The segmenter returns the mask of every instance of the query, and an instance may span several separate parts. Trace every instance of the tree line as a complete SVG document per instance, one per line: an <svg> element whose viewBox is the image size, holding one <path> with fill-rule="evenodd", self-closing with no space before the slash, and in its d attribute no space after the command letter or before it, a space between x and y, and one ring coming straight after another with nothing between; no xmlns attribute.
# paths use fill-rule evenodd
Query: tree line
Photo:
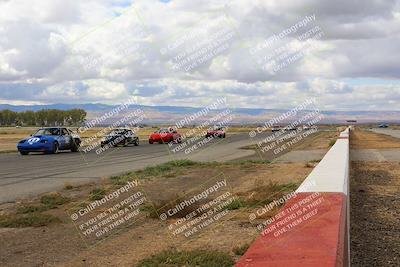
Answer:
<svg viewBox="0 0 400 267"><path fill-rule="evenodd" d="M62 110L52 109L45 109L37 111L29 111L16 112L6 109L4 110L0 110L0 126L74 126L81 125L85 120L87 114L85 110L81 109Z"/></svg>

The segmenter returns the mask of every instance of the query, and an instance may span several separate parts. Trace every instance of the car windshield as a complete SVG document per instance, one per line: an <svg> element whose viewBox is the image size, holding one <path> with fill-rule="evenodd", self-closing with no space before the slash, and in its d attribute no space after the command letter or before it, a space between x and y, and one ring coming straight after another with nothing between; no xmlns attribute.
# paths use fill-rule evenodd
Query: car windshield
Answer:
<svg viewBox="0 0 400 267"><path fill-rule="evenodd" d="M58 128L42 128L44 129L40 129L34 134L35 136L42 135L59 135L60 133L60 129Z"/></svg>
<svg viewBox="0 0 400 267"><path fill-rule="evenodd" d="M111 131L108 135L117 135L122 134L126 131L119 129Z"/></svg>

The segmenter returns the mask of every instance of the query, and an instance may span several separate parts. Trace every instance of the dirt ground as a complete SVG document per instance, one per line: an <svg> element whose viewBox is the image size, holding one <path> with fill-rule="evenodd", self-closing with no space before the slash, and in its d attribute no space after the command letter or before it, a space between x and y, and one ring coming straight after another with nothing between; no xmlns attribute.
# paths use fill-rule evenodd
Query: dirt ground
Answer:
<svg viewBox="0 0 400 267"><path fill-rule="evenodd" d="M366 162L359 161L351 163L351 182L350 186L351 212L351 228L350 232L351 240L351 260L352 266L400 266L400 162ZM389 136L376 134L371 132L356 130L351 136L350 141L352 149L363 149L396 148L400 147L400 139L393 138Z"/></svg>
<svg viewBox="0 0 400 267"><path fill-rule="evenodd" d="M232 252L235 247L251 243L259 234L254 225L249 222L248 215L253 212L253 208L249 207L230 211L228 215L222 220L212 224L192 238L186 238L182 236L172 237L167 222L172 223L170 219L163 221L157 218L143 217L131 225L124 227L118 234L112 235L98 244L92 245L83 240L68 215L74 205L98 185L88 185L63 191L62 195L73 200L73 202L46 212L61 218L61 223L54 223L48 226L23 228L2 228L0 232L2 247L0 254L1 266L134 266L142 259L167 249L175 248L192 250L198 248L222 251L231 254L236 261L239 257ZM212 167L191 167L168 177L157 177L144 181L142 190L146 192L146 197L156 203L177 198L177 192L184 194L207 183L211 184L221 178L226 179L229 189L233 195L248 196L256 192L258 187L274 182L278 184L298 184L313 170L302 164L224 164ZM2 214L15 208L7 204L0 207Z"/></svg>
<svg viewBox="0 0 400 267"><path fill-rule="evenodd" d="M325 150L327 151L331 148L330 143L332 140L336 140L339 135L339 133L341 132L332 130L333 131L328 131L320 132L313 136L311 140L307 140L307 142L302 142L297 146L293 149L296 150Z"/></svg>
<svg viewBox="0 0 400 267"><path fill-rule="evenodd" d="M298 151L298 156L299 154L301 159L305 158L301 156L307 153L313 153L313 151L319 151L325 153L330 149L331 145L331 141L336 140L340 132L335 128L327 126L323 126L319 128L324 131L317 132L312 134L306 138L296 143L288 149L287 149L275 154L275 148L266 151L262 151L257 145L253 145L242 148L245 149L251 149L256 152L254 155L248 156L242 159L253 160L262 160L275 161L281 156L286 154L290 154L290 151ZM277 147L281 146L282 144L290 142L293 139L287 139L285 143L280 143ZM274 143L272 142L262 145L265 146Z"/></svg>
<svg viewBox="0 0 400 267"><path fill-rule="evenodd" d="M352 138L350 144L350 149L383 149L400 148L400 139L387 135L379 134L365 130L358 129L352 134Z"/></svg>

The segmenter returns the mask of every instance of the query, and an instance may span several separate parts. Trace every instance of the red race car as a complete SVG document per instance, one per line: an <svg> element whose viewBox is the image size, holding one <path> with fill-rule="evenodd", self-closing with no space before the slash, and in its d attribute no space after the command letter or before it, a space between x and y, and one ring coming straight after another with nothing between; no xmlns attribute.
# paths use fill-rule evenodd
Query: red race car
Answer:
<svg viewBox="0 0 400 267"><path fill-rule="evenodd" d="M157 131L150 135L149 139L149 143L152 144L156 142L160 143L160 144L164 143L168 143L172 142L177 143L181 143L181 136L177 131L172 128L164 128Z"/></svg>
<svg viewBox="0 0 400 267"><path fill-rule="evenodd" d="M226 135L225 131L223 127L214 127L213 129L209 129L206 134L206 138L211 137L216 137L225 138L226 136Z"/></svg>

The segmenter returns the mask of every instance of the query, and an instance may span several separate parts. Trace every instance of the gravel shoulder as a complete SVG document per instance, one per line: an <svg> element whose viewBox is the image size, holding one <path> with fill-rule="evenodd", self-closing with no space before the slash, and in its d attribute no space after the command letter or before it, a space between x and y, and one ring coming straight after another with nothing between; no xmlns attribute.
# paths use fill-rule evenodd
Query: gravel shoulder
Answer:
<svg viewBox="0 0 400 267"><path fill-rule="evenodd" d="M400 209L400 161L364 161L358 160L351 163L351 182L350 186L351 224L350 234L351 238L351 266L399 266L400 262ZM352 149L363 148L363 153L370 151L372 157L373 152L377 149L386 149L400 146L400 140L392 137L364 131L357 130L352 134L351 143Z"/></svg>

